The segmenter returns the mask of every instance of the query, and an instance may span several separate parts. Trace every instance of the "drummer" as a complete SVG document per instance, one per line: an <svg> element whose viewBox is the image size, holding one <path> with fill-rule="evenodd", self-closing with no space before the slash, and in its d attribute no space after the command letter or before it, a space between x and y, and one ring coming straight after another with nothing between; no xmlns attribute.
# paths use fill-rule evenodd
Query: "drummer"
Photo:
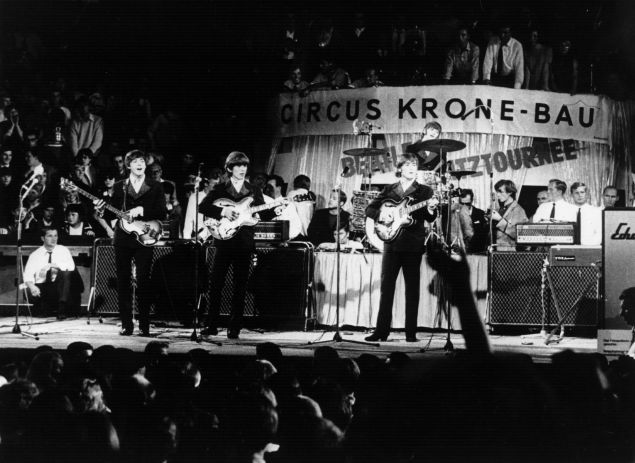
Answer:
<svg viewBox="0 0 635 463"><path fill-rule="evenodd" d="M439 163L439 158L437 153L426 151L418 154L422 157L422 161L420 164L420 169L431 171L437 170ZM423 131L421 141L431 140L440 138L442 131L442 125L435 121L425 124Z"/></svg>

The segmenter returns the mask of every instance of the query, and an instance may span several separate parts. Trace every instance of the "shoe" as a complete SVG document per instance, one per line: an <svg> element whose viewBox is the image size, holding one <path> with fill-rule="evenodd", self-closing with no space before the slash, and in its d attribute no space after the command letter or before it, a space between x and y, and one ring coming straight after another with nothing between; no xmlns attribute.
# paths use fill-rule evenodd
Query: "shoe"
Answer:
<svg viewBox="0 0 635 463"><path fill-rule="evenodd" d="M139 336L146 337L150 337L150 332L149 328L144 328L146 329L140 328L139 331Z"/></svg>
<svg viewBox="0 0 635 463"><path fill-rule="evenodd" d="M129 327L124 327L126 328L122 328L120 332L118 333L122 336L131 336L133 333L133 328Z"/></svg>
<svg viewBox="0 0 635 463"><path fill-rule="evenodd" d="M365 337L365 341L373 342L382 341L387 341L388 335L381 335L377 333L373 333L372 335Z"/></svg>
<svg viewBox="0 0 635 463"><path fill-rule="evenodd" d="M406 338L406 342L417 342L418 340L416 336L417 335L411 335L413 336L407 335Z"/></svg>
<svg viewBox="0 0 635 463"><path fill-rule="evenodd" d="M239 332L237 331L228 331L227 336L228 339L239 339Z"/></svg>
<svg viewBox="0 0 635 463"><path fill-rule="evenodd" d="M59 313L56 315L56 319L59 321L65 320L67 318L65 314L61 313Z"/></svg>
<svg viewBox="0 0 635 463"><path fill-rule="evenodd" d="M218 329L215 327L210 326L202 329L201 328L200 334L203 336L213 336L218 335Z"/></svg>
<svg viewBox="0 0 635 463"><path fill-rule="evenodd" d="M141 336L146 336L146 337L150 335L150 325L148 321L140 321L139 324L139 331Z"/></svg>

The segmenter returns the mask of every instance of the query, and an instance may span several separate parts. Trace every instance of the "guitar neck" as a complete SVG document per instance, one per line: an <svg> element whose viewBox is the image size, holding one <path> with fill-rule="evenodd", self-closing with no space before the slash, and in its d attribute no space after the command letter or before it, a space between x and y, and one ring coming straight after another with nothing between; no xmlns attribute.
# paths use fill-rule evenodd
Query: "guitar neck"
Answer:
<svg viewBox="0 0 635 463"><path fill-rule="evenodd" d="M262 205L251 207L249 210L250 215L258 212L276 207L288 199L286 197L282 197L282 198L275 200L274 201L270 203L266 203Z"/></svg>
<svg viewBox="0 0 635 463"><path fill-rule="evenodd" d="M123 212L115 208L109 204L105 203L105 209L106 209L113 213L119 218L124 219L128 219L127 215ZM76 191L80 194L94 201L101 199L97 197L78 187L75 187Z"/></svg>
<svg viewBox="0 0 635 463"><path fill-rule="evenodd" d="M407 207L405 209L408 214L424 207L427 206L427 200L420 202Z"/></svg>

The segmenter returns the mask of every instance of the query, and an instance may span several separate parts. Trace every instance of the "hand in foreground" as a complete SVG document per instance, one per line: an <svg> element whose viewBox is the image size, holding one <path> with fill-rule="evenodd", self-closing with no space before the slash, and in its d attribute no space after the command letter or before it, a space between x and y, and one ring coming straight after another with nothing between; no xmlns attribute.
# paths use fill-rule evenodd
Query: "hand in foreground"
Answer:
<svg viewBox="0 0 635 463"><path fill-rule="evenodd" d="M222 217L225 217L231 220L235 220L239 215L235 208L231 207L232 206L227 206L222 209L221 214Z"/></svg>

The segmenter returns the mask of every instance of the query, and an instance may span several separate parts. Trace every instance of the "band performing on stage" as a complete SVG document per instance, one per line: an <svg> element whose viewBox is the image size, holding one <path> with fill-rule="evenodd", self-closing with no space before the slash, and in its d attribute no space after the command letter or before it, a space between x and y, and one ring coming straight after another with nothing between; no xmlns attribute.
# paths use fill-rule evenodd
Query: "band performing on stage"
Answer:
<svg viewBox="0 0 635 463"><path fill-rule="evenodd" d="M567 186L561 179L551 179L546 187L538 192L536 209L530 220L518 197L520 187L507 178L490 183L490 205L481 200L482 209L476 208L474 190L461 187L461 179L473 175L474 171L452 169L447 153L463 150L466 144L458 140L440 138L442 127L434 121L424 127L420 140L408 146L398 158L395 182L384 184L373 181L372 171L352 200L352 215L344 210L348 197L340 188L334 186L328 207L314 214L315 196L310 190L310 179L299 176L298 188L285 197L286 185L281 177L274 177L271 184L264 175L250 172L250 158L242 152L234 151L226 157L224 174L202 178L201 168L195 179L198 201L190 204L185 220L192 235L182 237L213 247L215 251L207 289L209 308L197 307L204 322L203 336L216 336L221 322L221 302L230 290L227 338L238 339L242 327L247 294L254 286L254 266L258 264L255 241L285 246L289 226L278 228L267 224L283 224L288 217L293 217L296 241L311 241L317 252L356 253L382 252L379 308L369 341L386 341L394 325L405 327L405 341L417 342L418 316L422 289L421 273L422 257L428 247L451 254L490 254L494 252L548 252L553 245L572 246L574 255L580 246L592 247L598 257L601 243L602 209L590 205L587 185L579 181L570 186L571 203L566 200ZM93 201L98 218L108 211L113 221L117 296L123 336L134 332L133 311L137 308L140 335L150 335L150 309L154 296L149 282L152 262L152 247L163 242L171 198L169 182L146 177L147 155L139 149L126 154L124 161L130 175L115 183L107 203L70 181L62 178L62 186ZM372 125L362 123L356 129L369 136L369 147L350 149L343 153L364 161L387 153L371 146ZM396 300L405 300L405 319L394 319ZM395 295L396 283L401 270L403 276L405 299ZM440 304L445 305L447 297L439 290ZM344 295L355 288L342 287L339 292ZM609 184L603 191L613 193L617 190ZM228 271L232 276L230 287L226 289ZM340 325L339 306L335 324ZM262 192L266 191L276 197L272 199ZM439 310L433 306L424 310Z"/></svg>

